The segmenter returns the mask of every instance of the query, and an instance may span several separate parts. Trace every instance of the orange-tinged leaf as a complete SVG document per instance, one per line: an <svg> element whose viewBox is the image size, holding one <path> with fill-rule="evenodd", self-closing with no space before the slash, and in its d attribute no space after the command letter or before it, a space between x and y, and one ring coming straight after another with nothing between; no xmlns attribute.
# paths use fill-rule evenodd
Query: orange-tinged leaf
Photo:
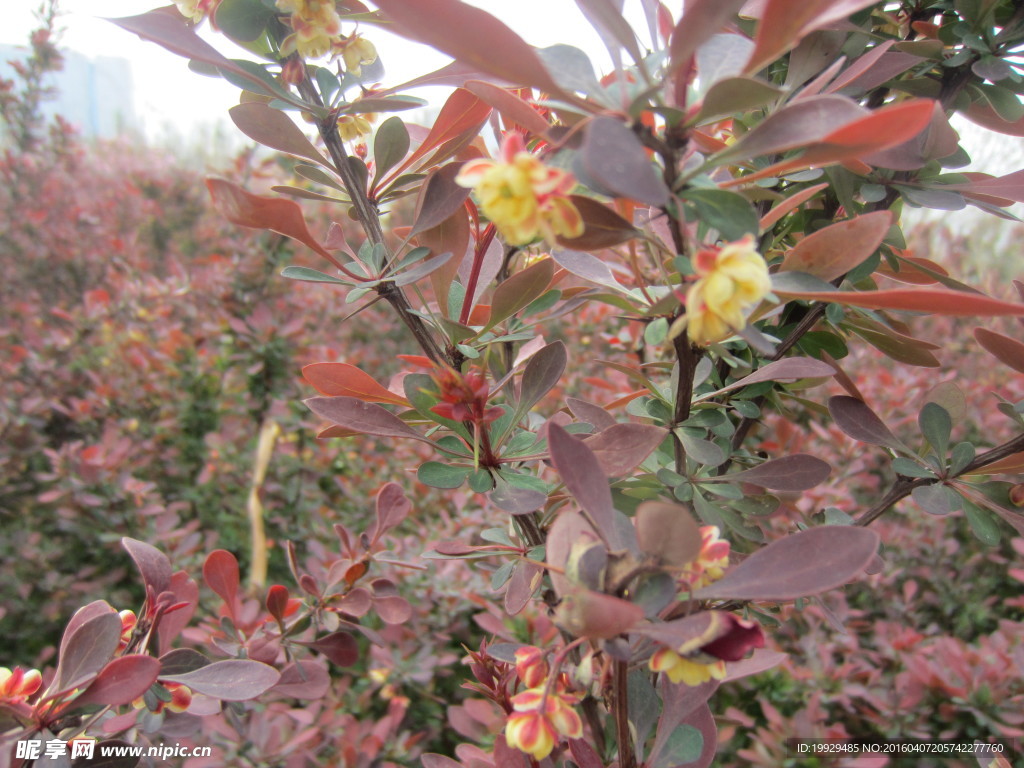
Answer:
<svg viewBox="0 0 1024 768"><path fill-rule="evenodd" d="M366 402L388 403L408 407L409 403L405 398L389 391L368 374L351 364L323 362L306 365L302 370L304 378L323 395L332 396L346 396L355 397Z"/></svg>
<svg viewBox="0 0 1024 768"><path fill-rule="evenodd" d="M886 209L837 222L813 233L802 240L786 255L781 267L782 271L802 271L813 275L825 281L831 281L847 273L870 257L881 244L893 221L893 214Z"/></svg>
<svg viewBox="0 0 1024 768"><path fill-rule="evenodd" d="M762 231L769 229L785 215L809 200L822 190L827 188L829 184L825 182L807 188L778 203L761 218L760 227Z"/></svg>
<svg viewBox="0 0 1024 768"><path fill-rule="evenodd" d="M974 329L974 337L983 348L1003 363L1016 371L1024 373L1024 343L999 333L980 327Z"/></svg>
<svg viewBox="0 0 1024 768"><path fill-rule="evenodd" d="M883 262L874 273L902 283L917 285L928 285L937 284L937 279L928 271L948 276L948 271L940 265L928 259L920 257L899 257L900 270L896 272Z"/></svg>
<svg viewBox="0 0 1024 768"><path fill-rule="evenodd" d="M229 115L237 127L247 136L257 142L273 149L310 160L320 165L332 168L332 164L314 147L302 132L286 114L261 102L249 102L237 105L229 110Z"/></svg>
<svg viewBox="0 0 1024 768"><path fill-rule="evenodd" d="M973 471L964 474L968 475L1010 474L1024 471L1024 452L1018 452Z"/></svg>
<svg viewBox="0 0 1024 768"><path fill-rule="evenodd" d="M1024 316L1024 304L1008 302L983 295L943 289L924 289L920 290L904 289L864 291L807 292L772 289L781 297L827 302L872 309L911 311L952 316Z"/></svg>
<svg viewBox="0 0 1024 768"><path fill-rule="evenodd" d="M485 81L478 80L466 81L465 88L499 112L503 118L506 128L521 127L531 134L539 136L545 136L549 127L547 120L530 104L509 90Z"/></svg>
<svg viewBox="0 0 1024 768"><path fill-rule="evenodd" d="M993 108L986 101L977 101L971 103L967 110L962 113L970 120L976 124L1002 134L1020 137L1024 137L1024 118L1013 121L1008 121L999 116Z"/></svg>
<svg viewBox="0 0 1024 768"><path fill-rule="evenodd" d="M291 200L256 195L229 181L208 176L206 183L216 209L234 224L251 228L270 230L299 241L313 250L350 275L310 232L299 205Z"/></svg>
<svg viewBox="0 0 1024 768"><path fill-rule="evenodd" d="M491 107L466 89L458 88L449 97L443 106L427 136L420 145L405 161L388 175L391 181L430 152L443 144L456 138L461 134L472 129L481 127L490 115Z"/></svg>

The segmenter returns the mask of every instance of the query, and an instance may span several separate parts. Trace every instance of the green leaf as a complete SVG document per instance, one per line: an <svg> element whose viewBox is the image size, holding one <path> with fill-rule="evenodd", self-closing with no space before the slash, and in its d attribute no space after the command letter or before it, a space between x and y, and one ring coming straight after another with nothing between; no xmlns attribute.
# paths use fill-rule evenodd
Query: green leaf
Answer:
<svg viewBox="0 0 1024 768"><path fill-rule="evenodd" d="M469 485L472 490L477 493L487 493L494 489L494 481L490 473L487 469L481 468L472 473L469 477Z"/></svg>
<svg viewBox="0 0 1024 768"><path fill-rule="evenodd" d="M346 281L340 279L311 268L298 266L289 266L282 269L281 276L290 279L308 282L329 283L348 285Z"/></svg>
<svg viewBox="0 0 1024 768"><path fill-rule="evenodd" d="M952 422L949 413L941 406L933 402L928 402L922 409L918 418L919 425L924 436L941 461L945 463L952 426Z"/></svg>
<svg viewBox="0 0 1024 768"><path fill-rule="evenodd" d="M373 150L375 163L375 170L373 182L374 186L388 171L404 159L410 147L410 138L407 130L401 118L394 115L383 122L378 129L374 138Z"/></svg>
<svg viewBox="0 0 1024 768"><path fill-rule="evenodd" d="M903 477L914 478L925 478L934 479L935 475L932 471L921 466L911 459L903 457L899 457L892 460L892 467L895 472Z"/></svg>
<svg viewBox="0 0 1024 768"><path fill-rule="evenodd" d="M743 196L726 190L716 189L690 189L681 193L684 198L693 203L701 221L719 232L725 240L738 240L748 233L757 234L759 227L759 219L753 207Z"/></svg>
<svg viewBox="0 0 1024 768"><path fill-rule="evenodd" d="M991 547L998 546L1001 540L1001 534L998 522L990 513L982 509L964 497L963 506L966 517L974 535L984 544Z"/></svg>
<svg viewBox="0 0 1024 768"><path fill-rule="evenodd" d="M221 0L214 14L214 18L217 28L234 41L242 43L253 42L261 36L266 28L276 17L276 11L260 0Z"/></svg>
<svg viewBox="0 0 1024 768"><path fill-rule="evenodd" d="M976 453L974 445L968 442L960 442L953 447L949 464L949 476L957 476L967 467L974 458Z"/></svg>
<svg viewBox="0 0 1024 768"><path fill-rule="evenodd" d="M498 591L508 580L511 576L517 561L513 560L503 564L493 572L490 583L492 591Z"/></svg>
<svg viewBox="0 0 1024 768"><path fill-rule="evenodd" d="M669 327L668 321L665 317L660 317L647 324L644 333L644 340L647 345L656 347L661 345L665 341Z"/></svg>
<svg viewBox="0 0 1024 768"><path fill-rule="evenodd" d="M668 738L652 768L672 768L696 761L700 756L703 749L703 736L698 729L690 725L682 724L677 727Z"/></svg>
<svg viewBox="0 0 1024 768"><path fill-rule="evenodd" d="M431 487L442 489L454 489L460 487L472 471L469 467L454 467L435 461L428 461L419 467L417 471L417 477L420 482Z"/></svg>

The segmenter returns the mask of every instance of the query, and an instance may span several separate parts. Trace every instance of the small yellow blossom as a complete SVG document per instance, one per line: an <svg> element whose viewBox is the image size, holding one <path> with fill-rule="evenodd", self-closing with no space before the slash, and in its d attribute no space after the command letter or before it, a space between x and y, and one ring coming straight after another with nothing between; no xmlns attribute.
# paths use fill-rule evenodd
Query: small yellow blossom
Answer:
<svg viewBox="0 0 1024 768"><path fill-rule="evenodd" d="M305 58L320 58L328 53L340 35L341 25L333 0L276 0L276 6L280 10L291 14L287 22L294 32L287 36L281 46L282 56L297 50Z"/></svg>
<svg viewBox="0 0 1024 768"><path fill-rule="evenodd" d="M541 760L548 756L561 738L577 739L583 736L582 720L573 707L577 702L577 698L565 690L560 680L551 691L547 691L544 684L521 692L510 700L514 711L509 717L505 731L506 741L509 746L531 755L536 760Z"/></svg>
<svg viewBox="0 0 1024 768"><path fill-rule="evenodd" d="M346 70L356 75L360 74L362 66L372 64L378 57L377 51L373 43L358 34L354 34L335 44L334 49L340 52L344 62Z"/></svg>
<svg viewBox="0 0 1024 768"><path fill-rule="evenodd" d="M478 159L467 162L455 179L457 184L474 189L482 210L509 245L525 245L540 235L552 243L557 236L572 238L583 234L584 225L579 212L567 196L576 183L573 176L567 172L547 166L526 150L522 135L510 132L503 141L500 160Z"/></svg>
<svg viewBox="0 0 1024 768"><path fill-rule="evenodd" d="M689 337L696 344L705 345L722 340L745 327L747 314L770 293L771 283L766 263L755 247L752 234L718 249L700 251L692 261L699 278L689 289L686 295L686 311L685 320Z"/></svg>
<svg viewBox="0 0 1024 768"><path fill-rule="evenodd" d="M664 672L673 684L683 683L688 686L696 686L714 679L719 680L724 679L726 672L724 660L717 659L710 663L705 663L687 658L667 647L662 647L653 654L649 661L649 668L655 672Z"/></svg>
<svg viewBox="0 0 1024 768"><path fill-rule="evenodd" d="M372 131L372 124L376 119L376 114L372 113L365 113L354 115L340 115L337 119L337 124L341 138L346 141L351 141L357 139L361 136L368 134Z"/></svg>
<svg viewBox="0 0 1024 768"><path fill-rule="evenodd" d="M695 559L686 565L680 578L690 591L702 588L721 578L729 562L730 548L729 542L720 538L720 532L717 526L702 526L700 530L702 542L700 551Z"/></svg>
<svg viewBox="0 0 1024 768"><path fill-rule="evenodd" d="M221 0L173 0L176 6L181 14L192 21L197 24L215 11Z"/></svg>

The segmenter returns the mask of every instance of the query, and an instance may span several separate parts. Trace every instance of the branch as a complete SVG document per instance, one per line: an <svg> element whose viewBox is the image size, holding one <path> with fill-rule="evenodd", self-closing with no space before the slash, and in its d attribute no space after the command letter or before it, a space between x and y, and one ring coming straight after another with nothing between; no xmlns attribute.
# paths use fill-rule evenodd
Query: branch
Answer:
<svg viewBox="0 0 1024 768"><path fill-rule="evenodd" d="M882 499L856 520L855 525L863 527L869 525L883 514L895 504L910 494L915 488L932 484L936 481L926 478L920 478L910 479L899 476L890 490ZM952 477L957 477L974 472L1009 456L1024 450L1024 432L1014 438L979 455L962 470Z"/></svg>

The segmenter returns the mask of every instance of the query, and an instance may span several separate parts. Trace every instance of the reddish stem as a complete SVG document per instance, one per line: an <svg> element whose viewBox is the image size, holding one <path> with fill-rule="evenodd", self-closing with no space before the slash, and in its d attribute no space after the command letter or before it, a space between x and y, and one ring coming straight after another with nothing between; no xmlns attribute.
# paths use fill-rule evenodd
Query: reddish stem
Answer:
<svg viewBox="0 0 1024 768"><path fill-rule="evenodd" d="M482 236L478 240L474 252L474 259L467 286L459 321L463 325L467 324L472 308L485 254L493 239L496 232L493 222L487 226Z"/></svg>

